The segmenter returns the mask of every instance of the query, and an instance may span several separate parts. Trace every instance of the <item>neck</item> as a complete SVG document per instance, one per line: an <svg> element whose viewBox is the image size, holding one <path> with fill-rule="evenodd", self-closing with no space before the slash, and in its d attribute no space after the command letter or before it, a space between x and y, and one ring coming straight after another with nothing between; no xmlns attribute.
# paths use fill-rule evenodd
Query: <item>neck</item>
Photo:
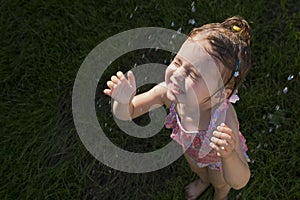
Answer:
<svg viewBox="0 0 300 200"><path fill-rule="evenodd" d="M180 117L181 123L186 130L192 131L203 130L207 130L208 127L210 122L211 117L211 113L214 109L201 106L200 105L192 107L193 106L188 106L184 104L177 104L177 112Z"/></svg>

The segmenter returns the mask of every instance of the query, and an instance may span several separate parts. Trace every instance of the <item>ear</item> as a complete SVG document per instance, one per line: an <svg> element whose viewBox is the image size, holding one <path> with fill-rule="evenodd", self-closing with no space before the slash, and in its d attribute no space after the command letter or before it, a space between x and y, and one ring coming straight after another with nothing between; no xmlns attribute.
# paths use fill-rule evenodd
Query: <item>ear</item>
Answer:
<svg viewBox="0 0 300 200"><path fill-rule="evenodd" d="M233 92L232 89L227 88L226 90L225 88L226 98L227 100L232 93Z"/></svg>

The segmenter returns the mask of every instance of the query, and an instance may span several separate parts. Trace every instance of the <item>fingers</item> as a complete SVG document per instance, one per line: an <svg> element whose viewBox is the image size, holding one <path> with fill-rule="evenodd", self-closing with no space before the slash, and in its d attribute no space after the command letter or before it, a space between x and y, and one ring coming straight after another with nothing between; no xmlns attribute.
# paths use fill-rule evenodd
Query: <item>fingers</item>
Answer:
<svg viewBox="0 0 300 200"><path fill-rule="evenodd" d="M127 74L129 83L132 87L136 88L136 83L134 75L132 71L129 71Z"/></svg>
<svg viewBox="0 0 300 200"><path fill-rule="evenodd" d="M232 138L234 136L231 128L229 128L226 124L222 123L221 124L221 125L217 127L217 130L221 132L225 133L231 136Z"/></svg>
<svg viewBox="0 0 300 200"><path fill-rule="evenodd" d="M108 89L104 89L103 92L105 94L109 96L112 96L112 90Z"/></svg>
<svg viewBox="0 0 300 200"><path fill-rule="evenodd" d="M234 151L235 141L235 137L233 132L232 129L231 129L223 123L221 125L217 127L217 130L213 132L213 137L211 137L211 141L210 146L217 151L217 154L218 156L225 155L228 153L232 152L233 149Z"/></svg>
<svg viewBox="0 0 300 200"><path fill-rule="evenodd" d="M128 75L128 80L125 76L121 71L117 71L116 75L111 76L110 80L108 81L107 82L108 89L104 89L103 92L105 94L113 98L120 103L127 103L131 100L132 96L134 96L136 88L136 83L134 75L132 71L129 71L127 75Z"/></svg>
<svg viewBox="0 0 300 200"><path fill-rule="evenodd" d="M124 74L120 71L118 71L116 75L117 75L117 77L121 80L125 79L125 78Z"/></svg>
<svg viewBox="0 0 300 200"><path fill-rule="evenodd" d="M213 138L217 141L215 142L219 145L228 145L229 142L232 142L232 139L231 135L227 134L223 132L218 131L214 131L213 134L214 137Z"/></svg>

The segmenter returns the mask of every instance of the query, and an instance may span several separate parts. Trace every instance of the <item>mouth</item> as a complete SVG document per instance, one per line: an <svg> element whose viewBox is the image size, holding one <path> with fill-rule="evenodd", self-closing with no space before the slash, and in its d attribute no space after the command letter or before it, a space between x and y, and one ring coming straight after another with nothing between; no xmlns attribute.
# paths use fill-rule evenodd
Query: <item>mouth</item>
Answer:
<svg viewBox="0 0 300 200"><path fill-rule="evenodd" d="M169 85L169 87L168 87L171 92L176 95L179 95L184 93L184 91L180 89L178 85L172 82L170 82Z"/></svg>

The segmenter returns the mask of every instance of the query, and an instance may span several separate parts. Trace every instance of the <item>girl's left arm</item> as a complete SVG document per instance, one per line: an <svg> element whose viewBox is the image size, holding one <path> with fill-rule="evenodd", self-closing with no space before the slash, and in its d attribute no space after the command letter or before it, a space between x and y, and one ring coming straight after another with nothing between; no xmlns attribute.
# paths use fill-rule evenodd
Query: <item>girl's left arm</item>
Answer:
<svg viewBox="0 0 300 200"><path fill-rule="evenodd" d="M225 180L232 188L236 189L240 189L244 187L248 182L250 178L250 170L242 149L239 136L239 127L237 117L234 109L231 105L228 110L225 124L221 124L221 125L217 127L217 131L214 131L213 135L214 135L211 139L212 141L211 146L216 150L218 155L221 157L222 161L223 175Z"/></svg>

